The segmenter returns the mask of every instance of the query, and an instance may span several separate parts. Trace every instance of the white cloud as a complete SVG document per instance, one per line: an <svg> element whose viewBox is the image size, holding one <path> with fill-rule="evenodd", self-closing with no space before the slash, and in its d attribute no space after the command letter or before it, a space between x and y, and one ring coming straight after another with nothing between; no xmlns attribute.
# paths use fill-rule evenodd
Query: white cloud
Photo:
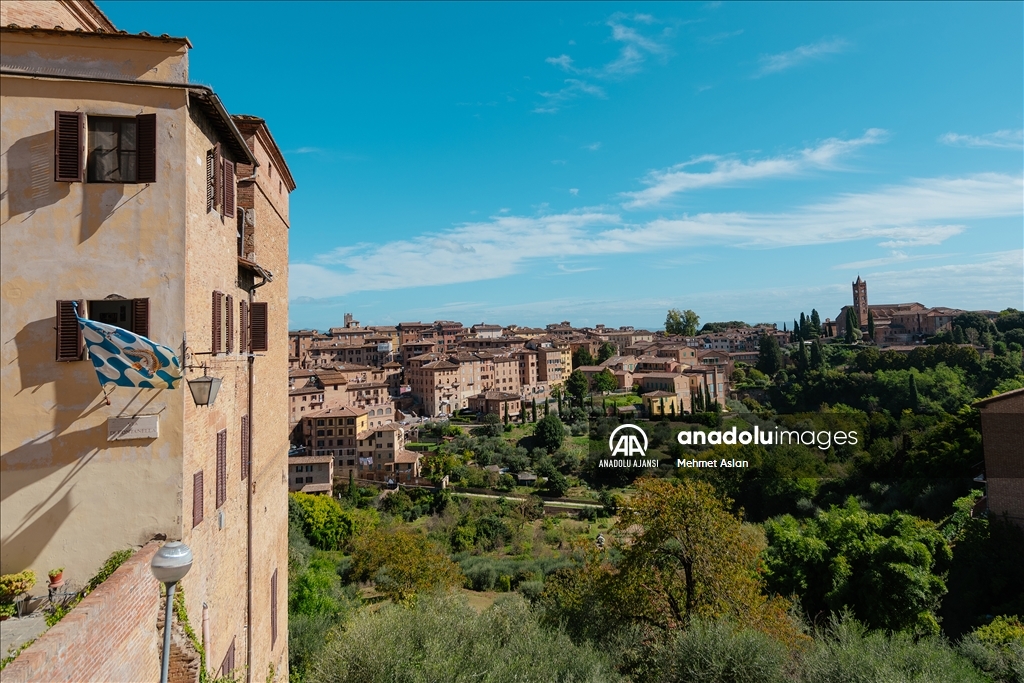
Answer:
<svg viewBox="0 0 1024 683"><path fill-rule="evenodd" d="M844 140L836 138L827 139L815 147L805 149L793 154L764 159L743 161L712 155L705 155L660 171L653 171L642 181L650 187L640 191L623 193L626 208L642 208L657 204L678 193L709 187L723 186L773 177L792 176L814 169L833 169L838 159L863 146L881 143L887 138L887 132L881 129L872 128L859 138ZM694 172L686 170L690 167L709 163L712 170L705 172Z"/></svg>
<svg viewBox="0 0 1024 683"><path fill-rule="evenodd" d="M953 146L998 148L1019 150L1024 148L1024 130L1002 130L979 136L958 134L950 132L940 136L939 141L945 144Z"/></svg>
<svg viewBox="0 0 1024 683"><path fill-rule="evenodd" d="M551 215L525 216L500 215L414 238L338 250L315 262L290 265L291 293L292 297L333 297L360 291L386 290L490 280L520 273L530 261L635 253L657 253L703 245L725 245L744 248L770 248L845 242L859 240L885 240L884 244L937 244L965 229L956 221L1021 215L1022 178L999 174L984 174L960 178L924 179L867 193L839 195L831 200L782 213L707 213L675 219L659 219L639 224L629 223L616 213L594 210Z"/></svg>
<svg viewBox="0 0 1024 683"><path fill-rule="evenodd" d="M583 146L582 148L591 151L596 151L600 149L603 144L599 141L597 142L591 143Z"/></svg>
<svg viewBox="0 0 1024 683"><path fill-rule="evenodd" d="M948 264L923 268L890 271L868 272L866 278L879 283L871 294L873 301L906 301L907 291L927 292L927 305L940 305L971 310L997 308L1019 304L1024 284L1024 250L1018 249L979 255L973 262Z"/></svg>
<svg viewBox="0 0 1024 683"><path fill-rule="evenodd" d="M569 188L569 193L574 196L578 196L579 192L579 188Z"/></svg>
<svg viewBox="0 0 1024 683"><path fill-rule="evenodd" d="M589 95L601 98L607 96L602 88L591 83L585 79L610 80L620 79L639 72L650 54L665 57L670 51L667 45L659 40L642 33L630 24L650 25L658 22L653 16L645 14L630 14L616 13L605 22L611 28L611 39L621 46L615 59L597 68L577 66L572 57L567 54L545 58L547 63L580 78L566 79L562 88L556 91L540 92L545 101L533 109L534 113L556 113L567 103L583 95ZM661 35L667 37L671 32L667 28Z"/></svg>
<svg viewBox="0 0 1024 683"><path fill-rule="evenodd" d="M895 263L904 263L925 260L931 260L947 258L954 256L953 254L910 255L901 251L894 251L888 256L834 265L831 270L858 270L888 265Z"/></svg>
<svg viewBox="0 0 1024 683"><path fill-rule="evenodd" d="M792 50L772 55L765 55L760 58L761 65L755 77L776 73L786 70L808 61L822 58L827 55L841 53L849 47L849 43L843 39L833 39L831 40L822 40L806 45L800 46Z"/></svg>

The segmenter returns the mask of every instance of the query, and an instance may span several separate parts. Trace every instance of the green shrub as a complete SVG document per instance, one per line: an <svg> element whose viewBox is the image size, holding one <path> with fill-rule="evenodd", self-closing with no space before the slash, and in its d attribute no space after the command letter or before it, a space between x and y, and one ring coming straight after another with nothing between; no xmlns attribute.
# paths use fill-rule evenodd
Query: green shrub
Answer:
<svg viewBox="0 0 1024 683"><path fill-rule="evenodd" d="M728 621L695 621L684 631L676 633L658 654L663 667L657 680L666 683L770 683L784 680L783 674L787 659L786 647L761 632L750 630L739 630Z"/></svg>
<svg viewBox="0 0 1024 683"><path fill-rule="evenodd" d="M988 677L976 670L969 661L960 656L940 637L926 637L915 641L908 632L889 635L880 631L869 631L855 620L845 615L832 618L828 627L815 639L814 644L803 659L801 680L805 683L873 683L877 681L913 681L917 683L967 683L989 681Z"/></svg>
<svg viewBox="0 0 1024 683"><path fill-rule="evenodd" d="M526 602L517 595L505 596L479 615L457 594L422 595L412 609L386 603L377 611L362 610L322 651L309 671L309 683L426 683L430 682L465 683L600 683L620 680L605 655L586 645L574 645L564 633L542 629Z"/></svg>
<svg viewBox="0 0 1024 683"><path fill-rule="evenodd" d="M957 651L981 670L1000 683L1024 683L1024 626L1018 617L995 617L990 624L979 628L962 639L957 647Z"/></svg>

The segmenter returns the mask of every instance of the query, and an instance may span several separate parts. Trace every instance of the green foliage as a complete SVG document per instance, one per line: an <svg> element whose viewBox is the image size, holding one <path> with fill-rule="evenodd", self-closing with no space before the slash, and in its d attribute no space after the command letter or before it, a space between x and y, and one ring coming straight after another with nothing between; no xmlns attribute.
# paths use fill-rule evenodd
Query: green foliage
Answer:
<svg viewBox="0 0 1024 683"><path fill-rule="evenodd" d="M931 635L939 632L935 613L947 587L942 579L952 557L948 542L933 524L899 512L885 515L867 513L851 498L844 507L834 507L811 520L800 522L788 515L765 523L769 547L763 558L770 588L784 595L799 595L805 614L838 613L847 608L869 627Z"/></svg>
<svg viewBox="0 0 1024 683"><path fill-rule="evenodd" d="M764 333L759 340L759 355L757 363L757 370L769 377L773 376L782 368L783 360L781 350L775 337Z"/></svg>
<svg viewBox="0 0 1024 683"><path fill-rule="evenodd" d="M548 478L546 485L547 490L553 495L557 497L562 497L567 493L570 487L569 483L565 476L560 472L554 471Z"/></svg>
<svg viewBox="0 0 1024 683"><path fill-rule="evenodd" d="M362 526L371 526L376 522L374 513L360 513L355 510L343 509L337 501L328 496L299 493L290 493L289 498L289 508L290 514L294 513L301 522L304 535L314 547L324 550L337 550L342 548Z"/></svg>
<svg viewBox="0 0 1024 683"><path fill-rule="evenodd" d="M699 331L702 333L710 333L721 332L730 329L740 329L749 328L750 325L742 321L727 321L723 322L712 322L704 324Z"/></svg>
<svg viewBox="0 0 1024 683"><path fill-rule="evenodd" d="M554 681L581 683L599 683L619 680L606 656L589 645L576 645L563 633L542 628L524 600L515 594L503 598L479 615L458 595L424 596L411 610L388 604L375 612L363 611L323 650L308 679L314 683L377 683L382 680L397 683L430 683L436 681L455 683L550 683Z"/></svg>
<svg viewBox="0 0 1024 683"><path fill-rule="evenodd" d="M422 535L413 531L399 527L388 529L375 529L359 535L353 540L352 567L352 577L361 581L373 581L377 590L396 603L410 604L418 593L462 585L463 577L459 568Z"/></svg>
<svg viewBox="0 0 1024 683"><path fill-rule="evenodd" d="M966 636L957 646L958 652L994 680L1003 683L1024 683L1024 625L1018 617L1000 617L995 618L990 624L981 627Z"/></svg>
<svg viewBox="0 0 1024 683"><path fill-rule="evenodd" d="M610 392L617 388L618 384L616 377L610 370L606 369L594 376L592 384L595 391L604 392Z"/></svg>
<svg viewBox="0 0 1024 683"><path fill-rule="evenodd" d="M696 335L699 323L699 316L693 311L689 309L683 311L673 308L668 311L665 323L665 332L669 335L675 335L692 336Z"/></svg>
<svg viewBox="0 0 1024 683"><path fill-rule="evenodd" d="M800 680L806 683L866 683L878 681L913 681L923 683L946 683L953 681L960 683L981 683L989 679L971 666L970 662L960 656L943 640L937 637L926 637L915 640L910 634L900 633L891 635L878 631L871 632L849 616L835 616L830 619L826 628L817 635L813 645L802 659Z"/></svg>
<svg viewBox="0 0 1024 683"><path fill-rule="evenodd" d="M760 632L748 629L738 629L733 623L726 620L711 621L697 620L685 630L675 632L664 645L654 649L653 657L660 665L656 675L647 677L665 683L781 683L787 679L784 674L788 652L783 644Z"/></svg>
<svg viewBox="0 0 1024 683"><path fill-rule="evenodd" d="M26 570L21 572L13 574L7 574L0 576L0 602L8 602L31 589L36 584L36 576L34 572L30 570Z"/></svg>
<svg viewBox="0 0 1024 683"><path fill-rule="evenodd" d="M597 363L599 364L616 355L617 349L615 345L610 342L603 342L598 351Z"/></svg>
<svg viewBox="0 0 1024 683"><path fill-rule="evenodd" d="M572 354L572 365L574 369L583 366L591 366L595 365L595 360L587 347L581 346Z"/></svg>
<svg viewBox="0 0 1024 683"><path fill-rule="evenodd" d="M541 445L548 453L552 453L560 448L565 436L564 426L560 418L555 414L549 414L540 420L535 427L534 434L539 441Z"/></svg>
<svg viewBox="0 0 1024 683"><path fill-rule="evenodd" d="M578 405L582 406L583 402L589 391L589 382L581 370L574 370L570 375L566 382L566 390L569 395L574 398Z"/></svg>

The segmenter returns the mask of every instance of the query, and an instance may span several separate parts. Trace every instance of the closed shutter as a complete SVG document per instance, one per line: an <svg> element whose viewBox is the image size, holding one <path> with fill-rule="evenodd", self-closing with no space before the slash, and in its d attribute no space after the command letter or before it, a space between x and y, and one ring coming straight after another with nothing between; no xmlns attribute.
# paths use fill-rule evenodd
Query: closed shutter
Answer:
<svg viewBox="0 0 1024 683"><path fill-rule="evenodd" d="M204 515L203 505L204 503L204 490L203 471L201 470L194 474L193 481L193 504L192 525L193 529L203 521Z"/></svg>
<svg viewBox="0 0 1024 683"><path fill-rule="evenodd" d="M222 352L223 302L223 294L217 290L212 293L211 350L214 355L218 354Z"/></svg>
<svg viewBox="0 0 1024 683"><path fill-rule="evenodd" d="M224 190L223 215L230 218L235 216L235 164L225 159L223 162L223 178Z"/></svg>
<svg viewBox="0 0 1024 683"><path fill-rule="evenodd" d="M149 337L149 298L143 299L135 299L132 301L133 311L133 319L132 332L143 337Z"/></svg>
<svg viewBox="0 0 1024 683"><path fill-rule="evenodd" d="M57 300L56 305L56 361L66 362L84 360L84 342L82 333L75 314L74 303L78 304L79 311L84 314L84 301Z"/></svg>
<svg viewBox="0 0 1024 683"><path fill-rule="evenodd" d="M241 445L240 452L241 456L240 460L241 478L243 481L249 478L250 453L249 434L249 416L244 414L241 418Z"/></svg>
<svg viewBox="0 0 1024 683"><path fill-rule="evenodd" d="M223 166L221 154L221 147L220 143L216 143L214 149L214 205L219 208L223 206Z"/></svg>
<svg viewBox="0 0 1024 683"><path fill-rule="evenodd" d="M278 633L278 582L278 572L275 568L271 578L271 644L272 650L275 646Z"/></svg>
<svg viewBox="0 0 1024 683"><path fill-rule="evenodd" d="M225 654L220 670L219 677L225 677L230 678L235 668L235 639L234 636Z"/></svg>
<svg viewBox="0 0 1024 683"><path fill-rule="evenodd" d="M243 300L240 303L240 318L239 341L239 352L247 354L249 351L249 310L247 301Z"/></svg>
<svg viewBox="0 0 1024 683"><path fill-rule="evenodd" d="M233 297L230 295L226 295L225 315L226 331L226 353L232 353L234 349L234 336Z"/></svg>
<svg viewBox="0 0 1024 683"><path fill-rule="evenodd" d="M216 439L216 507L220 508L226 500L227 490L227 474L226 470L227 462L226 458L227 444L227 429L218 431Z"/></svg>
<svg viewBox="0 0 1024 683"><path fill-rule="evenodd" d="M54 182L82 182L84 178L85 156L85 118L82 112L75 112L55 111L54 169Z"/></svg>
<svg viewBox="0 0 1024 683"><path fill-rule="evenodd" d="M156 150L157 145L156 122L156 114L141 114L136 116L137 134L137 183L155 183L157 163Z"/></svg>
<svg viewBox="0 0 1024 683"><path fill-rule="evenodd" d="M215 174L216 154L215 150L208 150L206 157L206 171L207 213L211 212L215 209L216 185Z"/></svg>
<svg viewBox="0 0 1024 683"><path fill-rule="evenodd" d="M252 352L266 352L268 349L268 306L267 302L252 302L249 315L250 321L250 344Z"/></svg>

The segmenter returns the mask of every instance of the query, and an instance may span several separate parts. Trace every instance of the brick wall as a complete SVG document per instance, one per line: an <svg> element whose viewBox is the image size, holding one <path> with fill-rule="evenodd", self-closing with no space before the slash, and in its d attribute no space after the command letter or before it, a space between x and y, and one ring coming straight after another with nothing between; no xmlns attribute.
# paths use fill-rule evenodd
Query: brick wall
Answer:
<svg viewBox="0 0 1024 683"><path fill-rule="evenodd" d="M54 683L96 681L117 682L155 681L159 679L162 644L156 626L160 608L160 585L151 574L149 566L151 559L162 544L158 541L152 541L139 550L57 624L42 635L3 671L3 683L46 681Z"/></svg>

